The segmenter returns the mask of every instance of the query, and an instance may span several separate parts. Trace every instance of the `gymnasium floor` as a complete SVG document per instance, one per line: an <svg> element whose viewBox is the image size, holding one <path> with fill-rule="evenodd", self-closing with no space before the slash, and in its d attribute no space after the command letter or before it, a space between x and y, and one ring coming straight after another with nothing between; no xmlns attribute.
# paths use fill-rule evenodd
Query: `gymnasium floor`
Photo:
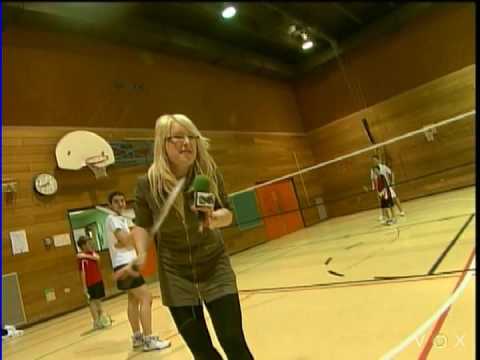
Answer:
<svg viewBox="0 0 480 360"><path fill-rule="evenodd" d="M256 359L294 360L341 359L378 359L404 341L429 319L434 321L432 326L415 338L395 359L418 359L432 331L436 327L433 344L429 352L425 350L423 359L473 359L475 352L474 320L475 272L461 272L472 258L471 268L475 268L475 216L470 220L475 211L475 187L463 189L403 203L407 216L393 226L383 226L378 223L378 209L330 220L232 256L232 262L238 277L246 336ZM158 284L150 284L154 296L153 311L154 334L172 340L172 347L166 351L145 353L131 351L129 324L126 317L126 295L105 301L104 307L114 320L112 328L92 332L89 312L86 308L26 329L25 335L2 343L4 358L11 360L44 359L166 359L175 360L192 359L178 335L167 311L160 301ZM458 291L463 290L441 322L431 318L453 294L456 285L467 281L466 287L460 286ZM400 277L404 278L384 279L378 277Z"/></svg>

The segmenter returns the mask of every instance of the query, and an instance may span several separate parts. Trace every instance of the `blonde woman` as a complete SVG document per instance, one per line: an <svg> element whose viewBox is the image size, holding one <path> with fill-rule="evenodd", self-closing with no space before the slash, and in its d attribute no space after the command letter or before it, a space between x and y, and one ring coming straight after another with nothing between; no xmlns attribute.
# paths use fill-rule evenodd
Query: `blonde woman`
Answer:
<svg viewBox="0 0 480 360"><path fill-rule="evenodd" d="M179 179L186 178L184 192L179 196L160 229L155 235L158 259L158 271L163 304L168 307L178 330L196 360L213 360L222 358L213 345L205 320L203 309L203 303L209 312L218 339L229 360L253 359L246 342L242 327L242 318L235 275L225 249L222 236L219 228L231 225L232 217L229 202L224 190L223 179L213 159L208 151L209 143L207 138L203 137L191 120L183 115L162 115L157 121L155 129L154 160L146 176L139 178L136 189L136 225L132 230L132 237L140 251L139 262L141 267L149 238L148 230L157 218L165 200ZM215 197L215 207L213 211L193 207L189 189L195 177L200 174L209 177L211 190ZM200 211L204 213L203 217L198 216Z"/></svg>

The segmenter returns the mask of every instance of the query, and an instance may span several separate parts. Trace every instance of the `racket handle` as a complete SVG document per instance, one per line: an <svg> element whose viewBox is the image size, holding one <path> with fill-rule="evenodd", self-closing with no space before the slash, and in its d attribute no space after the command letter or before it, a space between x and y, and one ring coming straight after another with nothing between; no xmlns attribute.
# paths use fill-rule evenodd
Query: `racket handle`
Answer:
<svg viewBox="0 0 480 360"><path fill-rule="evenodd" d="M130 271L129 272L130 269L136 272L139 273L139 268L137 264L136 263L136 259L131 263L121 269L117 270L113 275L113 279L116 281L132 275ZM128 268L129 266L130 268L129 270Z"/></svg>

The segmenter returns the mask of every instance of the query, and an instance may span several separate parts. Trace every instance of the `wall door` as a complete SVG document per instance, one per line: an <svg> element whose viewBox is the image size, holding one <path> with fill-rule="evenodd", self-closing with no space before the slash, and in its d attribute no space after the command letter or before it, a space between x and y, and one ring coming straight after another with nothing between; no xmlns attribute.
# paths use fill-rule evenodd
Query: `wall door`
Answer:
<svg viewBox="0 0 480 360"><path fill-rule="evenodd" d="M298 201L293 183L291 179L287 179L279 182L262 187L256 189L257 197L259 201L260 208L265 226L266 233L269 240L275 239L300 229L304 227L304 223L299 208Z"/></svg>

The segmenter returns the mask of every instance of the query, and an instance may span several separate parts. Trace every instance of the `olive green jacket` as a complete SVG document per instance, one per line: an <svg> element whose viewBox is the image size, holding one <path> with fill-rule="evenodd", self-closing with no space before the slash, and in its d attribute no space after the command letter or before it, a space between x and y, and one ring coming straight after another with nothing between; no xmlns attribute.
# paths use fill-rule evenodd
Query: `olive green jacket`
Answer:
<svg viewBox="0 0 480 360"><path fill-rule="evenodd" d="M225 295L237 292L236 278L231 265L229 257L226 253L222 235L219 229L205 229L201 233L199 229L200 223L198 217L190 208L192 204L192 193L188 191L195 176L191 174L187 178L183 192L178 196L183 196L184 216L173 206L169 212L164 222L155 236L157 250L158 270L162 301L165 306L188 306L197 305L202 301L209 302ZM153 198L146 174L138 179L135 194L135 212L136 216L135 224L148 230L157 218L161 210ZM224 208L232 209L224 190L223 177L217 172L217 184ZM220 204L217 199L215 207L220 209Z"/></svg>

